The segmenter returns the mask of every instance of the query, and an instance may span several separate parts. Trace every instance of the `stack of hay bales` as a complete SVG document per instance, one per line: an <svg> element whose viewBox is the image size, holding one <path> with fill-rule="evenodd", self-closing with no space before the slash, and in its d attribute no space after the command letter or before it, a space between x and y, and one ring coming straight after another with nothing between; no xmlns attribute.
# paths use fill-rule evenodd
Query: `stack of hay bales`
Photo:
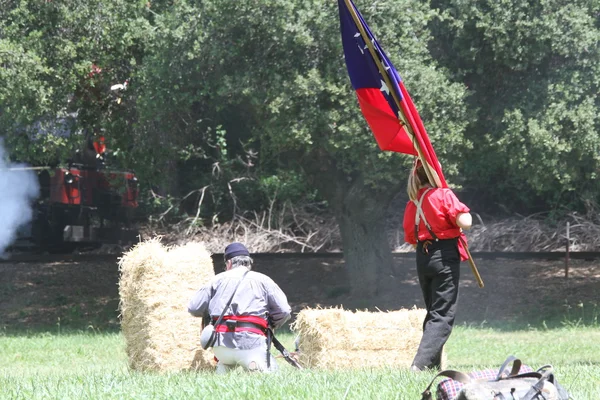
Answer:
<svg viewBox="0 0 600 400"><path fill-rule="evenodd" d="M212 354L202 349L199 343L199 338L202 327L202 320L191 316L187 311L187 305L193 294L215 276L210 254L201 243L190 243L175 247L164 247L158 239L151 239L135 246L121 258L119 263L120 277L119 284L121 323L130 368L141 371L153 371L170 372L213 368Z"/></svg>
<svg viewBox="0 0 600 400"><path fill-rule="evenodd" d="M300 363L309 368L334 369L374 367L392 367L409 368L419 346L422 334L422 326L426 311L422 309L401 310L388 312L347 311L341 308L319 309L307 309L300 311L292 327L298 338Z"/></svg>

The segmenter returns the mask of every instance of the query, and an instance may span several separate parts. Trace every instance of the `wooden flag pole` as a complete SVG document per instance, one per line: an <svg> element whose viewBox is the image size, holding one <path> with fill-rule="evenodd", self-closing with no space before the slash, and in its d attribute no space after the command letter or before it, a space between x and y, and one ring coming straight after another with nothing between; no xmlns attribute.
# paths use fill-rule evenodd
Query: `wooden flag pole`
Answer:
<svg viewBox="0 0 600 400"><path fill-rule="evenodd" d="M367 46L372 57L376 64L378 69L394 100L399 110L398 118L403 125L420 158L425 171L430 181L435 183L436 187L440 187L441 183L437 174L431 171L431 167L424 157L423 152L418 142L412 129L406 120L401 110L400 100L397 95L396 91L392 89L392 84L376 52L372 42L361 23L354 7L350 0L344 0L348 10L352 16L353 20ZM470 266L480 288L484 287L483 281L467 246L464 240L460 238L467 253Z"/></svg>
<svg viewBox="0 0 600 400"><path fill-rule="evenodd" d="M484 287L484 283L479 273L478 269L468 248L467 244L463 238L459 236L459 239L462 243L464 248L467 253L468 259L469 264L479 287L482 288Z"/></svg>

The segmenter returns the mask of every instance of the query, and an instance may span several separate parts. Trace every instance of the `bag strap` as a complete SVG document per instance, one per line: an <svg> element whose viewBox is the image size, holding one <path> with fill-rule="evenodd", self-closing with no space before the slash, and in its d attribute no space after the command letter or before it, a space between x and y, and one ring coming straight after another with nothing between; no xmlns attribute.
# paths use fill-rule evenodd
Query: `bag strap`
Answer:
<svg viewBox="0 0 600 400"><path fill-rule="evenodd" d="M571 399L571 398L567 390L557 381L556 377L553 372L553 365L548 364L541 367L536 372L544 374L548 370L552 372L548 377L548 381L552 383L555 387L558 393L558 400L567 400Z"/></svg>
<svg viewBox="0 0 600 400"><path fill-rule="evenodd" d="M544 386L544 381L550 381L553 376L552 369L546 369L539 379L529 390L525 395L521 397L521 400L534 400L539 399L538 395L542 395L542 391ZM541 398L546 398L545 396Z"/></svg>
<svg viewBox="0 0 600 400"><path fill-rule="evenodd" d="M543 374L542 374L538 372L528 372L520 374L510 376L510 377L503 378L499 379L503 381L506 380L511 380L523 378L537 378L537 379L541 378Z"/></svg>
<svg viewBox="0 0 600 400"><path fill-rule="evenodd" d="M553 366L551 364L547 364L543 366L539 368L538 368L536 372L542 373L547 370L553 370Z"/></svg>
<svg viewBox="0 0 600 400"><path fill-rule="evenodd" d="M425 390L422 394L422 400L432 400L431 391L431 387L436 379L441 376L450 378L459 382L466 384L470 383L473 380L468 375L458 371L452 370L445 370L438 373L431 381Z"/></svg>
<svg viewBox="0 0 600 400"><path fill-rule="evenodd" d="M500 368L496 378L497 381L503 378L503 375L505 370L512 361L512 367L511 371L507 377L511 377L517 375L518 375L519 372L522 365L522 364L521 360L516 358L517 357L510 355L504 362Z"/></svg>
<svg viewBox="0 0 600 400"><path fill-rule="evenodd" d="M213 325L216 326L220 324L221 323L224 316L229 307L236 292L242 281L248 273L250 270L248 269L242 276L240 280L238 282L235 288L221 314L217 320Z"/></svg>

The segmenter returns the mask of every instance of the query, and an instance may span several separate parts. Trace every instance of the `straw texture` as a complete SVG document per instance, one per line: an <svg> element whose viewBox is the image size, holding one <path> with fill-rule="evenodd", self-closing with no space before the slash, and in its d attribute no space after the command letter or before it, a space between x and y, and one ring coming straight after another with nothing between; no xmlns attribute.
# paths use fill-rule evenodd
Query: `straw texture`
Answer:
<svg viewBox="0 0 600 400"><path fill-rule="evenodd" d="M375 367L410 367L417 350L422 334L422 325L426 312L422 309L401 310L388 312L347 311L341 308L317 309L306 308L299 313L292 327L298 336L299 360L305 367L323 369L333 369Z"/></svg>
<svg viewBox="0 0 600 400"><path fill-rule="evenodd" d="M202 319L193 317L187 311L187 305L194 292L207 283L215 276L210 254L201 243L189 243L175 247L164 247L157 237L136 245L119 260L120 277L119 286L121 322L130 368L134 370L167 372L213 368L212 354L202 349L199 343L199 338L202 327Z"/></svg>

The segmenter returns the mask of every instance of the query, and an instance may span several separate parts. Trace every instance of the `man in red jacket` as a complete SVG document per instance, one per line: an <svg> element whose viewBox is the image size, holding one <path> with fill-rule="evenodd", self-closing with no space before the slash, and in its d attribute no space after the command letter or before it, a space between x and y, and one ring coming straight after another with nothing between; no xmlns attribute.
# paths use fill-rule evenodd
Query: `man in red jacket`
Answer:
<svg viewBox="0 0 600 400"><path fill-rule="evenodd" d="M418 161L408 178L408 193L410 200L406 205L403 224L406 242L413 244L416 249L417 272L427 312L423 325L423 335L411 368L417 372L427 368L440 369L442 350L451 333L455 318L459 287L460 269L460 260L467 260L467 255L459 240L463 229L470 229L472 220L469 208L461 202L449 188L433 188L422 166Z"/></svg>

